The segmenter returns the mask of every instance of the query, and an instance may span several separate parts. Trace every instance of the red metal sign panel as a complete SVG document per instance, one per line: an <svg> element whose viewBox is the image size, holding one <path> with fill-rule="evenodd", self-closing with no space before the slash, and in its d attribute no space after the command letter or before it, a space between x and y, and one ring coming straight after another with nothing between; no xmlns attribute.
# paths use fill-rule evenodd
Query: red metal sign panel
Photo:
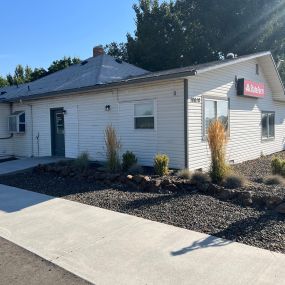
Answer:
<svg viewBox="0 0 285 285"><path fill-rule="evenodd" d="M245 96L253 97L258 98L263 98L265 95L265 87L264 83L260 83L254 82L250 80L244 79L238 79L238 95Z"/></svg>

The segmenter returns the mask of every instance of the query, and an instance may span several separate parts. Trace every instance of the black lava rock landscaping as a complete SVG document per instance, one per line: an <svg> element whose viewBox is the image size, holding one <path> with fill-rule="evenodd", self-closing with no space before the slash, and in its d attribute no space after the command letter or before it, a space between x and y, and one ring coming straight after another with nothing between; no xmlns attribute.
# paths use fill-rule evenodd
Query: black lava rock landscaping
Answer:
<svg viewBox="0 0 285 285"><path fill-rule="evenodd" d="M65 168L64 173L59 169L52 167L47 171L43 170L41 166L33 172L21 173L9 176L0 176L0 183L79 202L137 216L156 221L212 235L279 252L285 253L285 216L274 211L255 208L241 204L236 193L231 197L227 197L228 201L223 201L225 193L223 187L208 185L201 187L196 187L185 181L177 179L176 184L172 178L161 179L144 176L128 177L116 174L106 175L102 173L86 172L80 176L71 169ZM207 196L200 191L207 191ZM144 193L141 188L149 190ZM210 189L211 196L207 190Z"/></svg>

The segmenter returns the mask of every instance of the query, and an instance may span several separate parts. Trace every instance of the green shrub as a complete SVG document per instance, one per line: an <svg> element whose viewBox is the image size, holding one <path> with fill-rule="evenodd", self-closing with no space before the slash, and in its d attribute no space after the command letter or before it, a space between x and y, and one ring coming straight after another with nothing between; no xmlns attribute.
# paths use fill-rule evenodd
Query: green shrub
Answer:
<svg viewBox="0 0 285 285"><path fill-rule="evenodd" d="M267 185L285 185L285 181L283 177L279 175L272 175L270 176L269 176L264 179L264 183Z"/></svg>
<svg viewBox="0 0 285 285"><path fill-rule="evenodd" d="M105 130L105 142L106 150L107 166L108 170L113 173L119 171L120 169L119 151L120 147L121 147L120 142L117 137L116 130L110 125L108 125Z"/></svg>
<svg viewBox="0 0 285 285"><path fill-rule="evenodd" d="M88 152L82 152L74 161L73 163L74 167L81 171L83 171L87 169L89 165L90 161Z"/></svg>
<svg viewBox="0 0 285 285"><path fill-rule="evenodd" d="M127 151L122 155L122 167L124 171L128 171L132 166L137 164L137 158L133 152Z"/></svg>
<svg viewBox="0 0 285 285"><path fill-rule="evenodd" d="M204 173L200 171L196 171L192 174L191 179L191 183L195 185L199 185L209 183L211 182L211 180L208 174L206 173Z"/></svg>
<svg viewBox="0 0 285 285"><path fill-rule="evenodd" d="M185 179L191 179L191 176L192 174L190 170L186 168L187 169L182 169L177 172L176 175L177 177Z"/></svg>
<svg viewBox="0 0 285 285"><path fill-rule="evenodd" d="M226 151L227 137L225 129L223 124L220 120L216 120L211 122L208 129L208 141L211 154L211 164L210 175L214 183L221 183L224 178L228 172L228 166L225 159L226 155Z"/></svg>
<svg viewBox="0 0 285 285"><path fill-rule="evenodd" d="M272 174L277 175L275 174L283 175L284 177L285 171L285 160L283 160L277 157L274 157L271 162L271 166Z"/></svg>
<svg viewBox="0 0 285 285"><path fill-rule="evenodd" d="M169 162L169 157L165 154L157 154L154 159L154 169L156 174L160 176L163 176L168 174L169 172L169 166L168 168Z"/></svg>
<svg viewBox="0 0 285 285"><path fill-rule="evenodd" d="M242 176L238 174L228 174L224 179L224 184L223 182L224 187L229 188L227 189L232 189L244 187L246 183L246 179Z"/></svg>

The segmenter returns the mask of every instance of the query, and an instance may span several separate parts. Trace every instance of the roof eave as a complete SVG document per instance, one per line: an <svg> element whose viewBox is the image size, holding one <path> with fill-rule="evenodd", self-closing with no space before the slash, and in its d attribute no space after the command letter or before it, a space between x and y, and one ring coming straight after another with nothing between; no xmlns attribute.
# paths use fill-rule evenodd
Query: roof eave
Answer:
<svg viewBox="0 0 285 285"><path fill-rule="evenodd" d="M11 102L25 101L36 100L53 97L61 95L71 95L75 93L83 92L87 92L95 90L103 90L113 88L118 88L118 87L141 83L152 82L162 80L182 78L198 74L196 70L190 70L192 71L183 72L172 74L162 75L153 77L141 78L128 79L123 81L116 82L105 84L90 86L78 88L63 90L44 93L27 96L21 96L14 99L3 99L7 102Z"/></svg>
<svg viewBox="0 0 285 285"><path fill-rule="evenodd" d="M246 57L242 58L238 58L238 57L232 60L230 60L224 63L220 63L214 66L209 67L200 69L197 70L197 74L201 74L207 72L217 69L232 65L237 63L241 63L249 60L254 59L265 56L271 56L272 58L272 55L270 51L264 51L266 52L261 52L257 54L250 55Z"/></svg>

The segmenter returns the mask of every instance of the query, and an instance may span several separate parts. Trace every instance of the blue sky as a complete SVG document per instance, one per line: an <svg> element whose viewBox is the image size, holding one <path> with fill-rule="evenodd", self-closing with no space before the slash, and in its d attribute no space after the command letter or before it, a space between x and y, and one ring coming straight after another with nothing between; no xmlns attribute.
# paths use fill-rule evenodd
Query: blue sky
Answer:
<svg viewBox="0 0 285 285"><path fill-rule="evenodd" d="M47 67L53 60L62 58L64 56L77 56L83 59L91 56L93 46L100 44L106 44L112 41L125 41L127 32L133 33L135 26L134 17L135 17L132 5L138 1L134 0L47 0L49 1L29 0L21 1L1 0L1 7L0 74L3 76L12 71L13 72L17 64L28 65L32 67Z"/></svg>

